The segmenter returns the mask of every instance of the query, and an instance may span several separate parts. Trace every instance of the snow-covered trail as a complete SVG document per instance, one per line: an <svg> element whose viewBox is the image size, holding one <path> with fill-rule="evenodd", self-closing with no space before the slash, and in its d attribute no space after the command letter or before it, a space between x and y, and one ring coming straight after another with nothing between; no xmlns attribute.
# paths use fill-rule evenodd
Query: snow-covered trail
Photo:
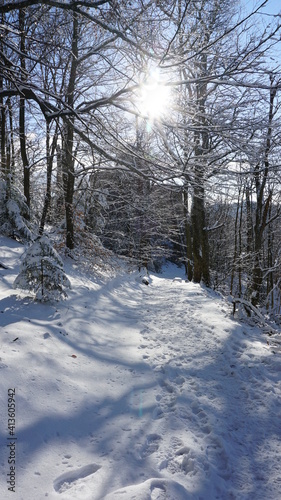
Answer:
<svg viewBox="0 0 281 500"><path fill-rule="evenodd" d="M261 330L233 321L227 306L220 298L197 285L178 279L174 281L169 275L151 276L151 285L145 286L136 274L119 276L106 284L93 281L72 264L67 270L73 286L68 299L56 305L39 304L11 289L18 258L17 248L5 249L11 269L0 275L0 392L1 396L0 411L0 499L99 500L241 500L276 500L281 497L280 439L281 367L279 354L273 355ZM15 388L16 414L16 495L7 490L9 463L7 398L9 388Z"/></svg>
<svg viewBox="0 0 281 500"><path fill-rule="evenodd" d="M72 278L73 289L68 300L55 306L34 303L28 299L17 297L14 292L0 301L3 312L0 318L1 334L1 393L3 397L1 431L1 463L2 469L1 498L9 498L5 478L7 470L7 455L5 447L8 442L7 421L7 392L9 388L16 388L16 462L17 498L24 500L28 498L81 498L101 499L111 490L123 484L139 482L142 477L142 470L131 466L130 451L135 445L143 424L143 418L151 413L150 402L141 403L140 395L152 385L150 369L137 352L139 330L137 324L142 286L134 281L129 291L118 279L105 286L96 286L85 278L81 280L75 274ZM126 290L126 301L122 293L123 285Z"/></svg>
<svg viewBox="0 0 281 500"><path fill-rule="evenodd" d="M144 355L151 362L159 384L158 404L159 432L159 436L165 436L165 444L157 449L155 458L163 475L170 474L185 485L188 491L192 492L191 498L201 499L281 499L281 469L279 459L281 448L280 440L281 430L281 404L280 358L270 352L265 337L259 329L243 325L231 319L228 308L220 299L194 284L153 277L151 288L146 290L147 314L147 326L142 333L145 338Z"/></svg>

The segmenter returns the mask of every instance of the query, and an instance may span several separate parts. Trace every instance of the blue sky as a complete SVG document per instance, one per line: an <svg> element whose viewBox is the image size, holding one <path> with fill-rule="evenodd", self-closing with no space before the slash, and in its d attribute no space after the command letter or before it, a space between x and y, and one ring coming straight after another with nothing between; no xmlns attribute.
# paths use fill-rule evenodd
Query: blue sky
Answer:
<svg viewBox="0 0 281 500"><path fill-rule="evenodd" d="M270 14L276 14L281 13L281 1L279 0L268 0L267 4L266 5L262 10L264 12ZM254 5L259 5L263 3L262 0L258 1L252 1L246 0L245 3L245 4Z"/></svg>
<svg viewBox="0 0 281 500"><path fill-rule="evenodd" d="M280 0L269 0L267 5L264 10L267 12L269 12L275 14L281 13L281 4Z"/></svg>
<svg viewBox="0 0 281 500"><path fill-rule="evenodd" d="M268 0L267 4L266 5L262 10L262 12L273 15L276 14L281 13L281 0ZM263 3L263 0L241 0L241 6L245 8L247 12L248 11L250 12L255 8L256 8Z"/></svg>

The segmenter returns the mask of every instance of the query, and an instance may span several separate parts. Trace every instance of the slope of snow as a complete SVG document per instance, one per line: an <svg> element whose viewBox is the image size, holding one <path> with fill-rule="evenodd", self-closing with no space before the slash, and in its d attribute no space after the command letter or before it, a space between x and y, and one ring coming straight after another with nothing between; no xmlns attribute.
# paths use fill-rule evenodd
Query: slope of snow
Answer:
<svg viewBox="0 0 281 500"><path fill-rule="evenodd" d="M172 266L162 275L151 275L148 287L137 273L125 274L104 281L92 279L70 263L65 267L72 285L68 300L57 304L41 304L11 287L16 274L22 249L19 245L0 237L0 260L10 268L0 270L0 419L0 498L66 500L74 499L103 500L186 500L281 499L280 435L281 431L281 353L272 349L265 334L260 329L232 320L229 307L222 299L197 285L185 282L182 271ZM7 413L10 401L10 417L15 404L15 426ZM15 494L7 488L12 487L15 476Z"/></svg>

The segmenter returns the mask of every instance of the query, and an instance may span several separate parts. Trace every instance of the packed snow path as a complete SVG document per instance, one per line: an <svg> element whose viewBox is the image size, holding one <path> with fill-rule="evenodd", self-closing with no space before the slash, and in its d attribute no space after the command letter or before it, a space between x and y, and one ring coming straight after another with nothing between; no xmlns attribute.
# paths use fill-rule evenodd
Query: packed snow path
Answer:
<svg viewBox="0 0 281 500"><path fill-rule="evenodd" d="M154 453L159 469L164 475L169 474L183 484L194 499L281 499L281 468L279 460L281 448L281 407L280 356L270 354L265 338L259 329L244 326L231 319L229 310L223 302L197 285L154 277L151 288L146 293L148 327L142 332L147 342L143 345L158 380L159 392L156 397L158 405L154 413L161 423L154 425L156 435L164 436L165 444Z"/></svg>
<svg viewBox="0 0 281 500"><path fill-rule="evenodd" d="M97 500L233 500L276 500L281 498L280 434L281 410L280 354L274 354L267 344L267 337L257 328L244 325L233 320L227 305L219 298L201 287L166 275L152 276L149 286L144 285L136 274L112 279L107 285L94 283L72 266L68 270L73 287L68 300L57 305L41 305L10 289L14 276L11 263L17 256L16 249L10 249L9 269L0 278L0 341L1 439L0 460L1 476L0 495L2 499ZM10 469L7 403L8 390L15 387L16 494L8 490L7 475Z"/></svg>

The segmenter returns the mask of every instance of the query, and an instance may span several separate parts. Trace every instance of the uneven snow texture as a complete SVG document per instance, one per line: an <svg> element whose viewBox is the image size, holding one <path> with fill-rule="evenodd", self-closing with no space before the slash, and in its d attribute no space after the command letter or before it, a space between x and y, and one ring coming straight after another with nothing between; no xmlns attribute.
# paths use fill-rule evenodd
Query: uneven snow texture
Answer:
<svg viewBox="0 0 281 500"><path fill-rule="evenodd" d="M271 341L260 329L233 320L228 305L219 297L198 285L186 282L181 270L174 268L160 275L151 275L148 287L137 274L126 274L103 283L92 280L70 264L65 267L73 287L66 302L53 305L36 303L22 293L16 295L11 286L17 272L22 247L2 237L0 243L0 261L10 267L0 271L0 380L1 402L0 499L97 500L265 500L281 499L281 409L280 352L269 345ZM15 414L16 480L15 493L8 491L7 474L9 470L8 391L15 387Z"/></svg>

